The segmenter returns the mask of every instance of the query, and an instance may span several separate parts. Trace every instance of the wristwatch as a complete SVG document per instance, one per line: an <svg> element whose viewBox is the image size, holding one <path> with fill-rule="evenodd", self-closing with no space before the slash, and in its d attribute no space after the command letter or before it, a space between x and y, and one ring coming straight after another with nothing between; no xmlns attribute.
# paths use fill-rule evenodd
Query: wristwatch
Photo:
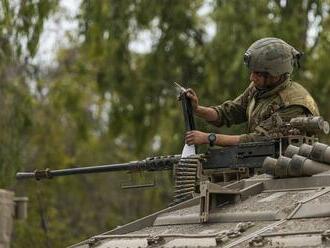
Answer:
<svg viewBox="0 0 330 248"><path fill-rule="evenodd" d="M214 146L216 139L217 138L215 133L210 133L208 136L209 145L212 146Z"/></svg>

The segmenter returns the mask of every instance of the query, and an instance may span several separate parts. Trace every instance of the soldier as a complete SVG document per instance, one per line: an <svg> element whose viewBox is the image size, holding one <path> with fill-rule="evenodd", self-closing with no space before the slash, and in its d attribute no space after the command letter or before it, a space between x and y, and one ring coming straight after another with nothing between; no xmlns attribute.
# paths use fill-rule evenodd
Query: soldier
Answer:
<svg viewBox="0 0 330 248"><path fill-rule="evenodd" d="M279 115L283 121L289 121L292 117L303 116L319 115L318 106L305 88L299 84L291 80L290 76L295 65L299 67L299 60L302 54L290 45L278 38L263 38L253 43L247 50L244 55L244 62L250 72L250 79L251 83L245 91L235 99L231 101L227 101L218 106L207 107L199 105L199 101L197 95L192 89L188 89L186 94L191 100L195 114L199 117L218 127L225 125L229 126L245 122L248 122L248 133L240 135L230 135L207 133L195 130L186 133L186 144L205 144L225 146L234 145L241 143L263 140L274 126L272 119L275 115Z"/></svg>

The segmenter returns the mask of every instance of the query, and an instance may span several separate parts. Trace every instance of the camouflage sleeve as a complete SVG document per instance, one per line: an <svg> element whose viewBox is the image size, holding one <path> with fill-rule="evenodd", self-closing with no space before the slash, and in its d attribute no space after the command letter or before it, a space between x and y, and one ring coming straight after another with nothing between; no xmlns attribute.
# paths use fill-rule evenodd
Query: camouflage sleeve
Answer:
<svg viewBox="0 0 330 248"><path fill-rule="evenodd" d="M218 127L225 125L229 127L230 126L234 124L239 124L247 121L246 111L249 99L251 95L252 88L252 84L250 84L250 86L239 96L236 99L227 101L220 105L216 106L209 106L212 108L216 110L218 114L218 119L214 121L209 121L209 123Z"/></svg>
<svg viewBox="0 0 330 248"><path fill-rule="evenodd" d="M274 128L271 117L262 122L255 128L255 132L247 134L244 134L240 135L240 143L252 142L263 141L271 139L267 134L268 131ZM299 116L306 116L310 114L310 112L305 108L301 106L295 105L280 110L276 112L281 118L282 120L286 122L290 121L290 119Z"/></svg>

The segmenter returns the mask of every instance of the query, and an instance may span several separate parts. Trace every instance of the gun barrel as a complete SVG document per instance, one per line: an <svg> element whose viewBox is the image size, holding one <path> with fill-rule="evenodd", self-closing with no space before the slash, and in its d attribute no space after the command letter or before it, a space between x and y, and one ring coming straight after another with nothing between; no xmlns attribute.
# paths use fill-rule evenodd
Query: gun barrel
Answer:
<svg viewBox="0 0 330 248"><path fill-rule="evenodd" d="M34 172L18 172L16 175L16 179L24 179L33 178L35 174Z"/></svg>
<svg viewBox="0 0 330 248"><path fill-rule="evenodd" d="M165 156L148 158L144 160L125 163L106 165L93 166L54 170L47 169L43 170L36 170L33 172L18 172L16 175L16 180L34 178L38 180L45 179L50 179L54 177L81 174L99 173L119 171L135 171L139 170L150 171L169 170L172 169L173 164L178 162L181 156L182 155L173 155L169 156Z"/></svg>

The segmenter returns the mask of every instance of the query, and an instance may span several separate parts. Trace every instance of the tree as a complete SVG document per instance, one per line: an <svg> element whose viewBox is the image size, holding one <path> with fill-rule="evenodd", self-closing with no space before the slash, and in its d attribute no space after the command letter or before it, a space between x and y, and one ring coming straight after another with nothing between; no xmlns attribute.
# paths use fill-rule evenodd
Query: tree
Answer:
<svg viewBox="0 0 330 248"><path fill-rule="evenodd" d="M30 89L31 77L29 77L33 70L30 63L30 59L35 55L38 44L39 38L42 32L43 24L45 20L57 6L57 1L48 0L46 1L23 1L14 3L6 0L0 1L0 75L1 79L0 88L0 106L1 110L0 117L0 126L3 131L0 135L1 144L0 149L0 187L11 187L13 184L14 173L22 164L23 149L27 137L27 133L32 122L31 111L33 104Z"/></svg>
<svg viewBox="0 0 330 248"><path fill-rule="evenodd" d="M57 56L58 67L32 74L20 56L14 56L18 64L26 66L22 84L18 84L14 91L0 100L3 109L17 108L17 114L11 115L0 113L2 126L11 131L0 135L4 137L9 150L3 146L1 152L7 154L1 168L10 168L6 164L12 157L19 158L24 169L45 168L64 168L76 165L108 164L140 159L154 155L179 153L183 143L183 124L179 125L181 114L172 85L174 81L196 89L203 104L213 105L235 97L249 84L248 72L243 63L243 54L250 44L259 38L270 36L282 38L308 55L302 68L293 78L312 83L307 86L319 100L321 112L324 116L330 116L326 108L329 80L327 72L329 41L328 32L317 32L314 38L310 36L311 27L325 31L329 29L328 1L273 1L258 0L244 1L232 0L204 1L200 0L128 1L98 1L82 0L77 19L80 23L78 36L72 35L71 47L61 49ZM43 184L23 183L15 188L20 192L29 192L31 214L28 224L20 223L16 225L15 247L61 247L64 243L68 245L92 235L128 222L167 205L171 196L171 174L165 173L156 176L161 186L157 189L143 191L123 192L118 185L131 178L138 182L148 179L152 176L119 174L97 175L61 178ZM140 54L131 48L132 41L142 33L150 33L152 38L151 50ZM216 25L215 35L208 39L207 26L210 22ZM220 132L243 132L243 125L229 129L221 129ZM33 79L37 86L35 92L31 91L26 78ZM51 9L56 10L55 3L47 2L49 7L44 19L51 13ZM211 130L208 125L198 121L198 128L205 130ZM37 46L29 44L29 56L33 56ZM200 9L208 6L210 14L202 15ZM21 32L37 43L33 35ZM22 37L13 43L19 48ZM45 12L27 12L33 15ZM14 28L19 29L19 22L15 23ZM13 178L14 171L6 173ZM33 2L34 6L38 6L39 2ZM35 195L37 189L42 192Z"/></svg>

